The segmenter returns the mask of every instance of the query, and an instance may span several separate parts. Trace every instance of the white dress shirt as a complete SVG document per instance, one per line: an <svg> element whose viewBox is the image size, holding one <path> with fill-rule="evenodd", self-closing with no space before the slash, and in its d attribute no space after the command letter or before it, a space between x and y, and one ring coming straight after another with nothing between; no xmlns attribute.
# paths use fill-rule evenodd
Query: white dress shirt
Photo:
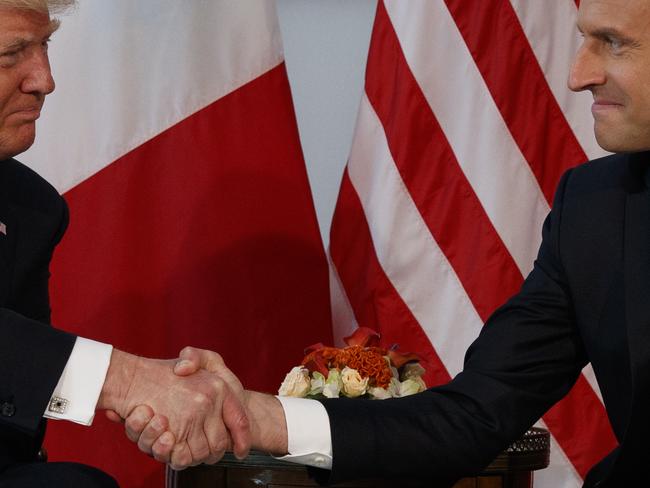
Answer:
<svg viewBox="0 0 650 488"><path fill-rule="evenodd" d="M74 347L44 414L45 418L67 420L85 425L91 425L94 416L95 410L107 372L113 347L110 345L87 339L81 337L77 337Z"/></svg>
<svg viewBox="0 0 650 488"><path fill-rule="evenodd" d="M287 428L288 442L288 455L278 458L288 461L320 468L331 469L333 456L330 430L329 417L323 405L317 400L277 396L284 410Z"/></svg>
<svg viewBox="0 0 650 488"><path fill-rule="evenodd" d="M78 337L65 367L44 414L46 418L72 421L84 425L92 425L96 406L104 383L113 349L111 345ZM308 399L285 397L277 397L284 410L287 427L289 454L278 459L331 470L332 462L332 450L329 418L325 409L320 402Z"/></svg>

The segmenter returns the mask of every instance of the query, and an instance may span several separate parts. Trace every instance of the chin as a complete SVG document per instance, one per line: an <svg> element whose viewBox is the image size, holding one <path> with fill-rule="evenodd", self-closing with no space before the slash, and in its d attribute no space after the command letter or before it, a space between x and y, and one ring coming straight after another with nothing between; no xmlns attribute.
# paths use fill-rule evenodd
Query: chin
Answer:
<svg viewBox="0 0 650 488"><path fill-rule="evenodd" d="M617 134L616 131L606 131L600 130L600 132L596 126L595 133L596 140L600 147L609 152L615 153L634 152L645 149L638 142L632 140L624 134Z"/></svg>
<svg viewBox="0 0 650 488"><path fill-rule="evenodd" d="M35 132L33 131L22 131L18 134L13 134L9 136L0 135L0 159L6 159L10 157L13 157L27 150L34 143L35 137Z"/></svg>

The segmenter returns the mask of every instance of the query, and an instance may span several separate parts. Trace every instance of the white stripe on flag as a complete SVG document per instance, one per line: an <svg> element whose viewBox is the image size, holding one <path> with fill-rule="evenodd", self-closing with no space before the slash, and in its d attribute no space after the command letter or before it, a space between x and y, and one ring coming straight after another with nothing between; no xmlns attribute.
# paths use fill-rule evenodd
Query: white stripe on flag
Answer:
<svg viewBox="0 0 650 488"><path fill-rule="evenodd" d="M524 276L531 270L541 237L540 230L549 208L534 175L511 135L488 90L482 77L448 10L442 2L428 2L424 0L412 0L406 4L395 1L386 1L386 7L398 36L407 61L432 110L440 124L461 167L494 226ZM428 42L423 43L420 36L425 31L428 35Z"/></svg>
<svg viewBox="0 0 650 488"><path fill-rule="evenodd" d="M350 179L359 195L370 230L377 257L388 278L423 329L452 377L461 370L465 351L481 330L482 322L453 269L426 226L395 166L381 124L365 94L361 101L356 131L348 165Z"/></svg>
<svg viewBox="0 0 650 488"><path fill-rule="evenodd" d="M345 344L342 339L350 335L358 326L352 307L345 292L334 263L328 251L327 255L329 268L330 299L332 310L333 335L337 346L343 347Z"/></svg>

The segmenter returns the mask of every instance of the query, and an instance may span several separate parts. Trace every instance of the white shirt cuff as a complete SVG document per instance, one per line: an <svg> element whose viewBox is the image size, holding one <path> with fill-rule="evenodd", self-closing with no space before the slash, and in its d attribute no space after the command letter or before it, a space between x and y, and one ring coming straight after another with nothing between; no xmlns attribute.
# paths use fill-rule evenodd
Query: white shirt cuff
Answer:
<svg viewBox="0 0 650 488"><path fill-rule="evenodd" d="M284 410L287 428L288 440L288 450L289 454L278 459L326 469L332 469L332 447L329 418L324 406L316 400L299 398L277 396Z"/></svg>
<svg viewBox="0 0 650 488"><path fill-rule="evenodd" d="M113 346L80 337L77 337L74 347L44 414L45 418L66 420L85 425L90 425L93 421L96 405L103 386L110 361Z"/></svg>

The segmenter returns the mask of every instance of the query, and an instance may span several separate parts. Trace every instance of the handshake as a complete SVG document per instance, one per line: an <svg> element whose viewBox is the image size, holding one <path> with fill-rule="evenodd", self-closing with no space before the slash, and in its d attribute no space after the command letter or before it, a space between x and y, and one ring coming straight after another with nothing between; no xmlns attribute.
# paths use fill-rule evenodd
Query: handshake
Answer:
<svg viewBox="0 0 650 488"><path fill-rule="evenodd" d="M278 400L273 396L245 390L236 376L227 368L219 354L210 351L187 347L181 351L178 360L156 360L139 357L114 349L104 385L96 409L103 409L110 420L124 423L127 437L138 445L139 449L161 462L169 463L175 470L198 464L218 462L226 450L231 450L239 458L245 457L251 448L279 454L287 453L286 425L282 408Z"/></svg>

